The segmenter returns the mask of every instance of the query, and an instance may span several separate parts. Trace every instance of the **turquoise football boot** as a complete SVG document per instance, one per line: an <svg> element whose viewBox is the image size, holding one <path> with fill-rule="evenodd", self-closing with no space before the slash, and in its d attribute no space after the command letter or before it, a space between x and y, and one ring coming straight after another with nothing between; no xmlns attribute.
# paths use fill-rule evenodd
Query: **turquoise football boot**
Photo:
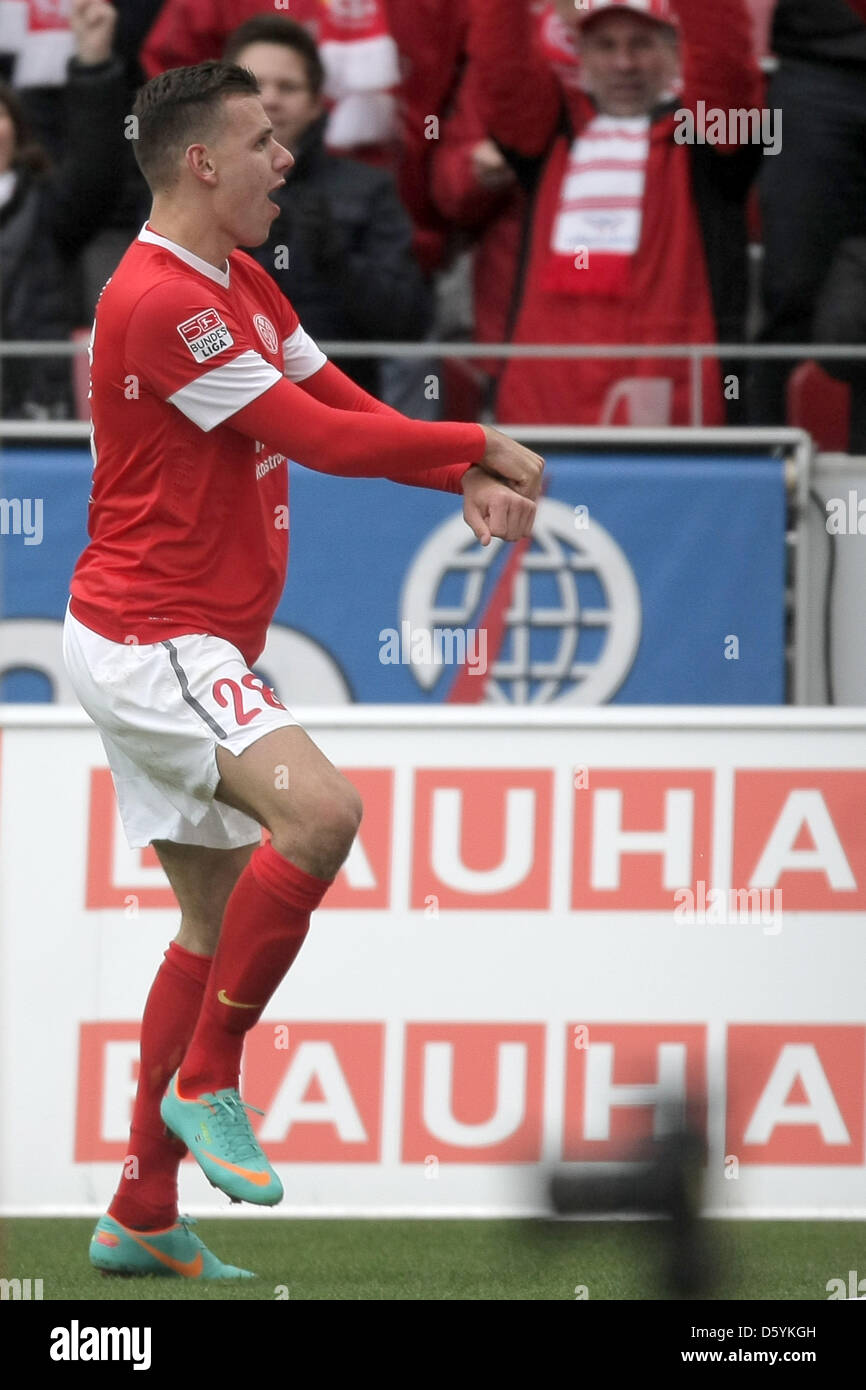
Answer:
<svg viewBox="0 0 866 1390"><path fill-rule="evenodd" d="M194 1099L184 1099L178 1092L178 1073L174 1074L161 1103L160 1114L168 1130L185 1144L213 1186L224 1192L235 1202L246 1201L257 1205L274 1206L284 1195L280 1179L270 1165L253 1132L246 1111L256 1109L242 1101L237 1090L232 1088L204 1094Z"/></svg>
<svg viewBox="0 0 866 1390"><path fill-rule="evenodd" d="M110 1216L105 1214L97 1223L90 1244L90 1263L102 1273L130 1276L143 1275L192 1279L247 1279L256 1277L253 1272L222 1263L189 1228L196 1223L193 1218L181 1216L173 1226L153 1232L145 1232L129 1229Z"/></svg>

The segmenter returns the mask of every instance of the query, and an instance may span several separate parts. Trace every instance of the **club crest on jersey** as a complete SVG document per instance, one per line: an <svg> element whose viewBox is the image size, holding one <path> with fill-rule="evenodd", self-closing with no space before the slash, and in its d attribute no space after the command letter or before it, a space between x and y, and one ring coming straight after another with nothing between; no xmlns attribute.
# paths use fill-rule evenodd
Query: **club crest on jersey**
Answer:
<svg viewBox="0 0 866 1390"><path fill-rule="evenodd" d="M178 325L177 330L196 361L202 364L232 345L234 341L231 334L216 309L210 308Z"/></svg>
<svg viewBox="0 0 866 1390"><path fill-rule="evenodd" d="M274 354L277 350L278 342L276 331L269 319L262 314L255 314L253 321L256 329L262 341L267 349Z"/></svg>

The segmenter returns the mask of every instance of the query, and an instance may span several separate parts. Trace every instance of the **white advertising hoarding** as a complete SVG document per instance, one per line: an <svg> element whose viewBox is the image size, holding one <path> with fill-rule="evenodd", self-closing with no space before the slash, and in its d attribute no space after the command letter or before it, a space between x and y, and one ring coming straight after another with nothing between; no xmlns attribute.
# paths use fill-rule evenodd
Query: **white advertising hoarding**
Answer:
<svg viewBox="0 0 866 1390"><path fill-rule="evenodd" d="M643 709L572 712L363 708L299 714L319 746L361 789L366 813L355 848L314 922L301 955L248 1040L242 1093L266 1112L258 1131L287 1188L281 1214L517 1214L541 1210L542 1173L549 1163L603 1164L622 1160L658 1129L663 1095L694 1103L708 1141L707 1206L716 1213L866 1216L866 716L856 711ZM7 1214L104 1211L124 1157L137 1065L137 1026L151 980L178 925L178 911L152 852L126 848L100 743L84 716L64 709L8 707L0 717L0 1097L5 1122L0 1151L0 1210ZM181 1176L182 1209L206 1213L228 1209L191 1161Z"/></svg>

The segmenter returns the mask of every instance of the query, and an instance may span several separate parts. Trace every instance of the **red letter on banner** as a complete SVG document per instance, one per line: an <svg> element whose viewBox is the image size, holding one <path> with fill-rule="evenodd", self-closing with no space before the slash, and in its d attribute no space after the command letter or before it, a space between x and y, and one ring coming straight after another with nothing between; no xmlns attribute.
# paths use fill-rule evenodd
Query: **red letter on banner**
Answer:
<svg viewBox="0 0 866 1390"><path fill-rule="evenodd" d="M443 1163L506 1163L538 1161L541 1149L544 1039L544 1026L533 1024L432 1023L407 1025L404 1082L403 1162L421 1162L432 1157Z"/></svg>
<svg viewBox="0 0 866 1390"><path fill-rule="evenodd" d="M734 887L780 889L782 911L861 911L866 910L866 842L863 835L863 808L866 803L866 770L785 770L744 770L736 772L733 869Z"/></svg>
<svg viewBox="0 0 866 1390"><path fill-rule="evenodd" d="M259 1023L247 1038L244 1054L244 1075L249 1092L255 1095L266 1116L253 1118L253 1125L262 1144L272 1161L307 1163L337 1162L378 1163L381 1153L384 1027L383 1023L318 1023L289 1021L285 1023Z"/></svg>
<svg viewBox="0 0 866 1390"><path fill-rule="evenodd" d="M659 1136L670 1117L667 1106L703 1130L705 1122L706 1064L706 1029L705 1025L601 1023L569 1024L566 1037L566 1083L563 1158L567 1161L616 1161L632 1157L636 1146Z"/></svg>
<svg viewBox="0 0 866 1390"><path fill-rule="evenodd" d="M676 890L689 889L697 895L697 881L711 882L711 852L713 773L707 770L659 769L599 769L589 766L586 785L574 790L574 841L572 907L576 910L674 910Z"/></svg>
<svg viewBox="0 0 866 1390"><path fill-rule="evenodd" d="M432 896L442 909L544 910L550 907L552 771L479 769L426 769L416 772L412 907L425 908Z"/></svg>
<svg viewBox="0 0 866 1390"><path fill-rule="evenodd" d="M741 1164L820 1165L861 1165L864 1161L864 1074L866 1054L866 1027L853 1025L804 1025L783 1023L728 1026L727 1069L727 1123L726 1152L736 1156Z"/></svg>

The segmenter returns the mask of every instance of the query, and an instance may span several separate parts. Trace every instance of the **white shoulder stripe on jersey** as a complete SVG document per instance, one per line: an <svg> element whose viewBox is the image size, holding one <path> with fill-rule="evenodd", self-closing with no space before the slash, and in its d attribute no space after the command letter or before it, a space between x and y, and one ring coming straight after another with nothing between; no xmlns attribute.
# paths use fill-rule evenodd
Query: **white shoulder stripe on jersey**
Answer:
<svg viewBox="0 0 866 1390"><path fill-rule="evenodd" d="M249 350L240 354L228 363L211 369L181 388L167 399L205 432L210 431L257 398L282 378L279 372L256 352Z"/></svg>
<svg viewBox="0 0 866 1390"><path fill-rule="evenodd" d="M328 360L326 356L303 328L299 325L290 337L286 338L282 343L285 377L294 382L300 382L317 372Z"/></svg>

